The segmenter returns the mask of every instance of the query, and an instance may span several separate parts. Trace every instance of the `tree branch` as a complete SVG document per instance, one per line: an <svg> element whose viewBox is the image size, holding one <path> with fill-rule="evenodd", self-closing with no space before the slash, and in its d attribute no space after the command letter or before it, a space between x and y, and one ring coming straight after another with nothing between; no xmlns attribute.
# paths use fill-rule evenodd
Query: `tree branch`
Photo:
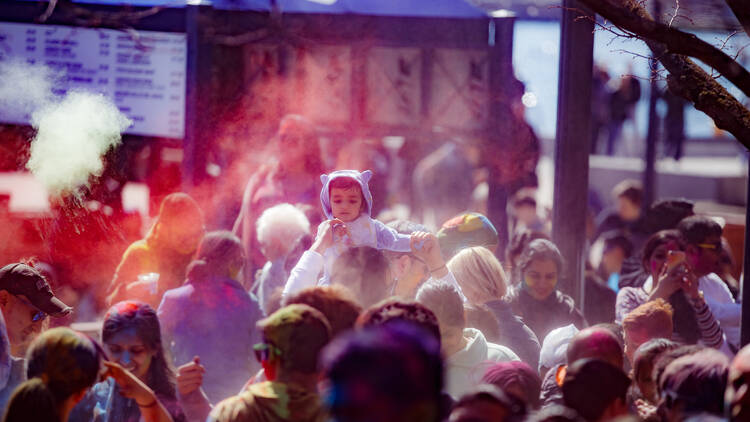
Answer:
<svg viewBox="0 0 750 422"><path fill-rule="evenodd" d="M750 111L704 70L684 55L674 52L690 50L690 48L673 48L674 40L692 36L670 28L655 22L643 5L635 0L580 0L594 11L617 26L638 36L645 41L655 56L669 73L667 80L670 91L693 103L695 107L713 119L717 127L730 133L747 148L750 149ZM709 50L698 48L698 52L706 54ZM727 56L719 50L709 45L714 51ZM673 35L675 31L683 35Z"/></svg>
<svg viewBox="0 0 750 422"><path fill-rule="evenodd" d="M667 78L668 86L671 92L692 102L696 108L712 118L718 128L728 131L741 143L750 150L750 111L701 68L689 59L683 56L665 53L658 59L670 73ZM659 48L658 45L650 48Z"/></svg>
<svg viewBox="0 0 750 422"><path fill-rule="evenodd" d="M750 8L746 0L726 0L727 4L737 18L739 22L743 27L746 33L750 36Z"/></svg>
<svg viewBox="0 0 750 422"><path fill-rule="evenodd" d="M694 57L715 69L741 90L745 95L750 96L750 73L724 52L694 35L668 26L655 21L640 2L635 0L579 0L584 4L623 30L637 34L644 39L649 40L663 44L668 53L679 54Z"/></svg>

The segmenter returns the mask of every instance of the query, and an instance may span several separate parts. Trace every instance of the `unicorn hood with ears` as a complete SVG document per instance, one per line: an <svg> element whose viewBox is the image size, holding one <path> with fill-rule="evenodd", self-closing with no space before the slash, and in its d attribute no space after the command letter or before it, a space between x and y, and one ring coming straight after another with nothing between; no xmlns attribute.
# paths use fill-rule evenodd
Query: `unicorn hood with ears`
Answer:
<svg viewBox="0 0 750 422"><path fill-rule="evenodd" d="M371 214L373 200L368 183L373 174L369 169L362 172L355 170L338 170L328 174L324 174L320 176L323 187L320 194L320 198L324 213L329 220L334 218L332 214L332 210L330 200L330 183L334 180L340 178L347 178L355 180L359 185L366 204L366 213L369 217Z"/></svg>

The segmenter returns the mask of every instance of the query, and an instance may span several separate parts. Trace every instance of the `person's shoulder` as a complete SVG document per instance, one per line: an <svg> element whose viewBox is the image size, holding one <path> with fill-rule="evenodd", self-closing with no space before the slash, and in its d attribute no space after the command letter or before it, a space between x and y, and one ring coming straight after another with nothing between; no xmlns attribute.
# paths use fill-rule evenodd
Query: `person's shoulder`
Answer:
<svg viewBox="0 0 750 422"><path fill-rule="evenodd" d="M246 390L237 395L225 399L220 402L213 408L208 417L207 422L238 422L250 420L251 410L254 401L252 392Z"/></svg>
<svg viewBox="0 0 750 422"><path fill-rule="evenodd" d="M630 300L634 300L638 299L645 294L642 288L638 287L623 287L616 293L616 301L617 303L626 301Z"/></svg>
<svg viewBox="0 0 750 422"><path fill-rule="evenodd" d="M189 283L182 286L168 290L163 294L163 300L169 300L167 301L175 300L189 296L195 291L194 286Z"/></svg>
<svg viewBox="0 0 750 422"><path fill-rule="evenodd" d="M512 350L509 347L494 343L487 342L488 356L488 360L497 362L512 361L520 360L517 354Z"/></svg>
<svg viewBox="0 0 750 422"><path fill-rule="evenodd" d="M150 250L147 241L144 239L140 239L130 244L123 255L137 255L146 253Z"/></svg>

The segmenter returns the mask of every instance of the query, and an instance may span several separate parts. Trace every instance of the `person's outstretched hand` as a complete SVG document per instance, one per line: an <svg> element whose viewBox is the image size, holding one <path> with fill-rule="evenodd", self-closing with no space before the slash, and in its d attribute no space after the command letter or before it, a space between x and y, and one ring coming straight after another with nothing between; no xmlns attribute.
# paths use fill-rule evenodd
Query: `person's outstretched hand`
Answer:
<svg viewBox="0 0 750 422"><path fill-rule="evenodd" d="M152 405L156 399L154 392L144 383L129 371L117 363L108 361L103 362L107 369L106 376L113 378L119 387L120 394L127 398L134 399L137 405L147 407Z"/></svg>
<svg viewBox="0 0 750 422"><path fill-rule="evenodd" d="M142 417L145 422L174 422L169 413L159 401L152 390L132 373L115 362L103 361L106 368L106 376L113 378L118 385L120 394L127 398L133 399L139 407Z"/></svg>
<svg viewBox="0 0 750 422"><path fill-rule="evenodd" d="M349 231L344 222L338 219L332 219L321 222L318 232L318 235L310 249L315 252L322 254L333 245L336 238L340 239L345 238L351 238Z"/></svg>
<svg viewBox="0 0 750 422"><path fill-rule="evenodd" d="M197 390L202 386L203 378L205 371L205 367L201 365L199 356L195 356L192 361L177 368L176 383L178 392L181 396L185 396Z"/></svg>
<svg viewBox="0 0 750 422"><path fill-rule="evenodd" d="M429 269L432 277L436 279L444 277L448 272L445 262L442 255L437 237L431 233L423 232L414 232L410 237L410 244L413 255L425 262Z"/></svg>

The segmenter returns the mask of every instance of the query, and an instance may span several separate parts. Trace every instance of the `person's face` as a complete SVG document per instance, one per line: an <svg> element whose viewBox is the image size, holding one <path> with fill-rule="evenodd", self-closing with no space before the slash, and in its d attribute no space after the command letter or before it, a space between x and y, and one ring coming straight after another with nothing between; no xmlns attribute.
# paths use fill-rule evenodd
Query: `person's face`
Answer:
<svg viewBox="0 0 750 422"><path fill-rule="evenodd" d="M393 275L398 279L399 286L409 286L409 290L416 290L417 286L418 286L429 278L430 274L429 269L424 262L409 254L405 254L398 257L391 266Z"/></svg>
<svg viewBox="0 0 750 422"><path fill-rule="evenodd" d="M147 374L156 352L150 349L137 335L135 328L129 328L118 333L111 338L106 344L111 359L131 372L139 379L145 383Z"/></svg>
<svg viewBox="0 0 750 422"><path fill-rule="evenodd" d="M449 422L500 422L505 420L508 415L507 411L504 407L497 403L492 402L488 400L478 400L453 410L450 415Z"/></svg>
<svg viewBox="0 0 750 422"><path fill-rule="evenodd" d="M23 357L29 345L39 334L43 329L46 315L30 303L24 295L15 296L5 291L2 292L3 299L2 310L6 323L9 338L11 345L11 351L13 356Z"/></svg>
<svg viewBox="0 0 750 422"><path fill-rule="evenodd" d="M195 252L205 232L204 226L202 221L198 221L198 217L189 217L187 218L179 218L178 220L160 223L160 234L165 240L170 247L179 253L185 255Z"/></svg>
<svg viewBox="0 0 750 422"><path fill-rule="evenodd" d="M331 188L331 203L332 213L334 217L339 219L344 222L349 222L353 221L359 216L362 205L362 195L359 188L353 187L348 189L338 188Z"/></svg>
<svg viewBox="0 0 750 422"><path fill-rule="evenodd" d="M304 169L305 165L306 152L306 143L311 141L305 137L305 132L296 125L291 123L281 127L279 131L279 161L284 168L288 170L293 170Z"/></svg>
<svg viewBox="0 0 750 422"><path fill-rule="evenodd" d="M654 249L650 257L649 256L648 266L651 274L654 281L656 281L661 270L667 258L669 251L679 251L681 249L677 243L673 241L669 241L660 245Z"/></svg>
<svg viewBox="0 0 750 422"><path fill-rule="evenodd" d="M602 258L602 263L607 274L618 273L621 271L622 265L625 259L625 253L621 247L615 246L605 251Z"/></svg>
<svg viewBox="0 0 750 422"><path fill-rule="evenodd" d="M557 266L553 260L549 259L533 260L524 272L524 281L528 288L528 293L534 298L538 300L544 300L553 292L556 286L558 278L558 271Z"/></svg>
<svg viewBox="0 0 750 422"><path fill-rule="evenodd" d="M625 221L634 221L638 219L640 215L640 207L628 199L624 197L618 197L616 206L618 215Z"/></svg>
<svg viewBox="0 0 750 422"><path fill-rule="evenodd" d="M719 261L721 256L721 238L718 236L710 236L701 243L689 246L687 252L688 259L692 269L697 276L703 276L717 270Z"/></svg>
<svg viewBox="0 0 750 422"><path fill-rule="evenodd" d="M534 222L537 218L536 208L532 206L528 205L522 205L515 208L516 216L518 220L526 225L529 225Z"/></svg>
<svg viewBox="0 0 750 422"><path fill-rule="evenodd" d="M656 384L653 378L652 370L654 366L650 363L644 363L638 374L635 374L635 381L644 398L652 404L656 403L658 398L657 395Z"/></svg>
<svg viewBox="0 0 750 422"><path fill-rule="evenodd" d="M742 362L748 360L746 356L742 356L743 352L740 353L730 367L725 395L725 408L730 421L743 421L750 420L750 362Z"/></svg>

